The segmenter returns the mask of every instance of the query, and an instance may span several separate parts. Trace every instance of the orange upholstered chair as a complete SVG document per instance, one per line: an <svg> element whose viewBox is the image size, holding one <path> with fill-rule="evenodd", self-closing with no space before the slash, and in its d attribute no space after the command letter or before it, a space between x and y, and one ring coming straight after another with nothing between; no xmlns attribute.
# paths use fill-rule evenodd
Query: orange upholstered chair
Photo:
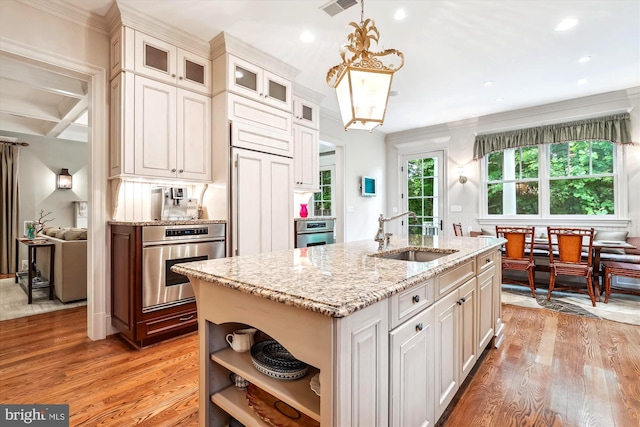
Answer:
<svg viewBox="0 0 640 427"><path fill-rule="evenodd" d="M534 253L533 248L535 232L535 227L518 227L496 226L496 237L508 239L505 245L505 251L502 260L502 271L508 270L527 271L528 282L526 283L515 280L510 280L506 283L503 273L503 283L528 284L535 299L535 272L534 274L535 265L533 257Z"/></svg>
<svg viewBox="0 0 640 427"><path fill-rule="evenodd" d="M463 236L462 225L461 223L453 223L453 227L455 235L456 236Z"/></svg>
<svg viewBox="0 0 640 427"><path fill-rule="evenodd" d="M593 271L592 260L594 229L574 228L561 228L547 227L548 233L550 265L550 280L548 292L548 301L554 289L563 289L580 290L573 287L565 286L561 288L556 286L555 281L557 275L571 275L584 277L586 281L587 291L595 308L596 304L596 297L593 285ZM583 246L587 249L587 259L583 260L582 254L583 250Z"/></svg>

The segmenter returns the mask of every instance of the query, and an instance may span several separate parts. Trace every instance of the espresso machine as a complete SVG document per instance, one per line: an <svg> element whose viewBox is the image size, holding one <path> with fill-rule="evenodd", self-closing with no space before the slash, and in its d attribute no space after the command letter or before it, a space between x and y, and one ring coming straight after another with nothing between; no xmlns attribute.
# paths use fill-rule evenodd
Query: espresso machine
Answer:
<svg viewBox="0 0 640 427"><path fill-rule="evenodd" d="M189 200L186 187L156 187L151 190L151 213L154 220L185 220L194 218L188 213L189 204Z"/></svg>

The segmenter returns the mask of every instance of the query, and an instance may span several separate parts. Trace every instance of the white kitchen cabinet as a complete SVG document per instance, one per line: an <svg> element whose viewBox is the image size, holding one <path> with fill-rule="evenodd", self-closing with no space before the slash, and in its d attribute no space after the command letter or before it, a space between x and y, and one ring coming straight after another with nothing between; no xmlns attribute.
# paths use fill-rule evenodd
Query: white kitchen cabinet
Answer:
<svg viewBox="0 0 640 427"><path fill-rule="evenodd" d="M336 426L354 426L385 427L389 426L388 414L389 390L389 314L387 301L382 301L338 320L337 325L337 346L340 350L337 357L337 364L340 374L336 379L334 401L339 403Z"/></svg>
<svg viewBox="0 0 640 427"><path fill-rule="evenodd" d="M294 167L294 189L302 191L319 191L319 131L299 125L293 125Z"/></svg>
<svg viewBox="0 0 640 427"><path fill-rule="evenodd" d="M185 90L150 79L128 73L122 73L111 82L111 141L110 172L111 176L120 176L131 175L155 178L174 178L195 181L209 182L211 178L211 101L209 97Z"/></svg>
<svg viewBox="0 0 640 427"><path fill-rule="evenodd" d="M234 225L232 233L232 250L234 255L244 255L282 250L292 248L293 236L293 203L292 198L293 162L290 158L247 150L233 148L232 153L233 170L232 179L232 221Z"/></svg>
<svg viewBox="0 0 640 427"><path fill-rule="evenodd" d="M227 95L227 117L232 124L231 146L238 147L289 157L294 155L291 114L243 97L232 94Z"/></svg>
<svg viewBox="0 0 640 427"><path fill-rule="evenodd" d="M431 306L405 322L390 333L390 426L415 426L427 427L435 425L434 398L435 388L435 308Z"/></svg>
<svg viewBox="0 0 640 427"><path fill-rule="evenodd" d="M149 77L187 89L211 95L211 62L207 59L162 40L136 30L135 35L135 72Z"/></svg>
<svg viewBox="0 0 640 427"><path fill-rule="evenodd" d="M476 284L476 278L474 277L435 303L436 378L435 385L435 420L440 417L453 398L460 385L477 360L477 338L475 314L476 310L475 292Z"/></svg>
<svg viewBox="0 0 640 427"><path fill-rule="evenodd" d="M314 129L319 129L319 106L316 104L298 96L293 96L293 109L294 123Z"/></svg>
<svg viewBox="0 0 640 427"><path fill-rule="evenodd" d="M292 111L292 82L263 68L230 54L228 56L228 76L227 89L238 94L251 98L277 108L290 112Z"/></svg>
<svg viewBox="0 0 640 427"><path fill-rule="evenodd" d="M478 276L477 284L478 306L478 355L484 350L494 336L494 322L495 324L493 305L494 307L494 292L496 292L494 284L494 278L496 267L493 265Z"/></svg>

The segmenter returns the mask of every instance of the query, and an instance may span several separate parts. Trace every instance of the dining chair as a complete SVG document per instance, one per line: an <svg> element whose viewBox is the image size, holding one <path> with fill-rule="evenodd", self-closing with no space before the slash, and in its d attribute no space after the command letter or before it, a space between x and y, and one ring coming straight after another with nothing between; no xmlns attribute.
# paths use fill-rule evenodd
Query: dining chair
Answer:
<svg viewBox="0 0 640 427"><path fill-rule="evenodd" d="M594 229L576 228L567 228L547 227L547 231L549 248L549 257L550 279L547 299L549 300L554 289L572 290L585 293L575 287L568 286L556 287L556 277L559 275L578 276L584 277L586 281L587 291L595 308L596 304L596 297L593 285L593 245ZM586 260L584 260L583 254L583 246L586 250Z"/></svg>
<svg viewBox="0 0 640 427"><path fill-rule="evenodd" d="M453 223L453 227L455 235L456 236L463 236L462 225L461 223Z"/></svg>
<svg viewBox="0 0 640 427"><path fill-rule="evenodd" d="M496 236L499 238L505 238L507 241L501 263L502 269L503 283L510 283L526 285L530 287L532 293L532 297L536 298L535 289L535 277L534 246L535 227L522 227L496 226ZM527 283L511 278L505 279L504 270L526 271L528 279Z"/></svg>

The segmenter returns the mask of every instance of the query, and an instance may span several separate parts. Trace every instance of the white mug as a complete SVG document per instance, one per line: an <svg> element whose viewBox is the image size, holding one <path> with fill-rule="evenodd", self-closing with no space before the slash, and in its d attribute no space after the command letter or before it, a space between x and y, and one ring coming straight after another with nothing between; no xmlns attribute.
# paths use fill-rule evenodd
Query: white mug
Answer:
<svg viewBox="0 0 640 427"><path fill-rule="evenodd" d="M233 333L226 336L226 341L234 351L241 352L245 352L249 350L254 343L254 335L257 330L253 328L243 329L234 331Z"/></svg>

